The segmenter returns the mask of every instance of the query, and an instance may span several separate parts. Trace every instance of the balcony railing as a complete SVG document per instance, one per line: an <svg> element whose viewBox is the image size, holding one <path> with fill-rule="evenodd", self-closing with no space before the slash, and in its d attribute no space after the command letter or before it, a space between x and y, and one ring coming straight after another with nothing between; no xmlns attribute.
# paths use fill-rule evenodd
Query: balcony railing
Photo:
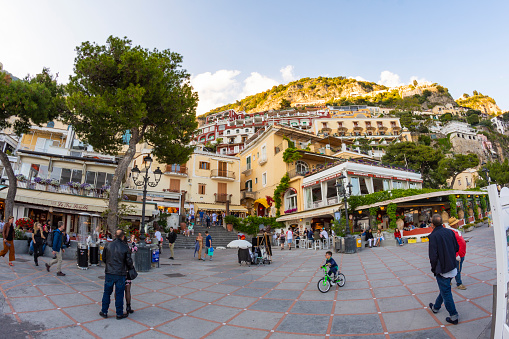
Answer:
<svg viewBox="0 0 509 339"><path fill-rule="evenodd" d="M291 178L299 176L304 176L310 172L302 169L292 168L294 169L289 170L288 172L289 178Z"/></svg>
<svg viewBox="0 0 509 339"><path fill-rule="evenodd" d="M165 174L170 175L186 176L188 175L188 171L187 167L179 166L166 165Z"/></svg>
<svg viewBox="0 0 509 339"><path fill-rule="evenodd" d="M265 165L263 164L267 163L267 156L261 156L258 160L259 165Z"/></svg>
<svg viewBox="0 0 509 339"><path fill-rule="evenodd" d="M251 199L256 200L256 192L251 192L253 191L249 190L246 189L241 191L241 195L242 199Z"/></svg>
<svg viewBox="0 0 509 339"><path fill-rule="evenodd" d="M37 183L28 181L24 182L18 181L17 184L17 188L23 188L33 190L55 193L69 194L74 195L88 197L101 198L105 199L109 197L109 189L96 189L76 188L66 185L68 184L54 185Z"/></svg>
<svg viewBox="0 0 509 339"><path fill-rule="evenodd" d="M251 174L252 168L250 164L248 165L247 165L243 168L242 173L242 174L249 175Z"/></svg>
<svg viewBox="0 0 509 339"><path fill-rule="evenodd" d="M235 178L235 173L232 171L221 170L217 169L212 169L214 170L211 170L210 178L214 178L225 179L234 180Z"/></svg>
<svg viewBox="0 0 509 339"><path fill-rule="evenodd" d="M215 202L216 202L222 203L231 202L231 198L232 194L228 194L220 193L222 194L216 193L215 194Z"/></svg>

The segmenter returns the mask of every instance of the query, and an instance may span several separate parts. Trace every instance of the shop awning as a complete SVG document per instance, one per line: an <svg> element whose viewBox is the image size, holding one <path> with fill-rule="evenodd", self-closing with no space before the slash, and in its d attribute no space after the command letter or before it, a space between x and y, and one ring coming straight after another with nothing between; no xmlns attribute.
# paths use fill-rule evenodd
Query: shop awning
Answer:
<svg viewBox="0 0 509 339"><path fill-rule="evenodd" d="M267 201L266 198L260 198L256 200L255 199L254 204L260 203L258 204L262 204L265 208L269 208L270 206Z"/></svg>
<svg viewBox="0 0 509 339"><path fill-rule="evenodd" d="M213 204L199 203L195 203L194 206L195 211L205 210L212 211L210 210L226 211L226 204ZM241 212L247 212L247 210L244 206L236 205L231 205L230 203L229 208L230 211Z"/></svg>
<svg viewBox="0 0 509 339"><path fill-rule="evenodd" d="M317 209L316 209L285 215L276 219L277 222L296 220L300 219L317 217L322 216L328 215L330 216L334 215L334 212L338 211L338 205L334 205L336 206L329 206Z"/></svg>
<svg viewBox="0 0 509 339"><path fill-rule="evenodd" d="M241 212L246 213L248 212L246 208L244 206L238 205L230 205L229 208L230 211L237 212Z"/></svg>

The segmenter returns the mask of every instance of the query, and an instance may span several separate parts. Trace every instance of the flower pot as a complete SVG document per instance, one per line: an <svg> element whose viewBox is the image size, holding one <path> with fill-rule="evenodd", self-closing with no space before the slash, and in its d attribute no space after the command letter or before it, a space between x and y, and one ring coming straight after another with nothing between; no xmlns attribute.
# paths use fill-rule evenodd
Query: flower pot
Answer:
<svg viewBox="0 0 509 339"><path fill-rule="evenodd" d="M410 244L411 243L416 243L417 241L417 239L408 239L408 243Z"/></svg>
<svg viewBox="0 0 509 339"><path fill-rule="evenodd" d="M232 232L233 230L233 226L234 225L230 224L225 225L227 226L227 230L228 232Z"/></svg>
<svg viewBox="0 0 509 339"><path fill-rule="evenodd" d="M429 242L429 238L425 237L422 237L421 240L421 242Z"/></svg>

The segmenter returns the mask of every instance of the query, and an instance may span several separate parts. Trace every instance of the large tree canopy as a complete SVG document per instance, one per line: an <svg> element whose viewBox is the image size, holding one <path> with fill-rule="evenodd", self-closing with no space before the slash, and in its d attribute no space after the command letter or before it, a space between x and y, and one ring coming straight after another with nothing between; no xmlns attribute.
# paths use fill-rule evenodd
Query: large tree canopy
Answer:
<svg viewBox="0 0 509 339"><path fill-rule="evenodd" d="M109 203L108 228L115 229L118 192L128 166L136 152L136 145L145 141L151 146L153 154L160 163L185 163L194 149L188 145L196 128L195 115L198 98L189 83L189 74L181 68L182 56L169 50L158 51L157 49L150 51L139 46L133 47L130 40L110 36L104 46L84 41L77 49L74 68L75 75L71 76L68 86L69 97L68 101L73 113L68 115L66 120L73 125L79 137L97 151L115 155L121 152L124 142L123 134L127 131L131 132L128 147L119 163L112 182Z"/></svg>
<svg viewBox="0 0 509 339"><path fill-rule="evenodd" d="M56 79L50 73L49 69L44 68L41 74L31 77L27 76L24 80L8 81L0 71L0 129L11 129L18 136L29 131L32 125L36 125L41 126L42 124L55 119L66 111L66 105L63 97L64 93L64 88L56 83ZM0 149L0 159L6 171L9 181L9 187L5 207L5 217L12 215L14 202L17 190L17 181L7 155Z"/></svg>
<svg viewBox="0 0 509 339"><path fill-rule="evenodd" d="M484 166L488 171L489 178L491 183L494 183L498 185L504 185L509 183L509 164L508 159L504 159L506 160L502 162L490 162L484 165ZM489 184L485 173L482 168L478 170L479 178L478 182L476 182L477 186L485 186Z"/></svg>
<svg viewBox="0 0 509 339"><path fill-rule="evenodd" d="M398 143L392 144L386 148L386 154L383 156L382 161L396 166L404 166L420 172L422 176L424 187L431 188L437 188L445 183L445 179L441 178L437 173L439 163L443 156L440 151L432 147L421 144L416 144L412 142L402 142Z"/></svg>

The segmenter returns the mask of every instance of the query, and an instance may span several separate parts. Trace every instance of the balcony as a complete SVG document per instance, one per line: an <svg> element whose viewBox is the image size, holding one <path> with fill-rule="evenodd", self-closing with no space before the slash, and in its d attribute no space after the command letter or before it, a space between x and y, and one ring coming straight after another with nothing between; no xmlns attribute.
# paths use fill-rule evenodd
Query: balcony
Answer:
<svg viewBox="0 0 509 339"><path fill-rule="evenodd" d="M241 173L247 176L248 176L252 174L252 168L250 164L248 165L246 165L246 166L242 171Z"/></svg>
<svg viewBox="0 0 509 339"><path fill-rule="evenodd" d="M302 169L300 169L295 168L290 170L289 169L288 174L290 179L299 176L305 176L305 175L310 172Z"/></svg>
<svg viewBox="0 0 509 339"><path fill-rule="evenodd" d="M258 160L259 165L262 166L267 163L268 159L267 161L267 157L266 155L264 156L262 155Z"/></svg>
<svg viewBox="0 0 509 339"><path fill-rule="evenodd" d="M188 175L188 171L187 167L170 165L166 165L166 168L164 174L169 175L178 176L182 176L187 177Z"/></svg>
<svg viewBox="0 0 509 339"><path fill-rule="evenodd" d="M215 202L218 203L224 203L228 202L231 203L231 200L232 194L219 193L215 193Z"/></svg>
<svg viewBox="0 0 509 339"><path fill-rule="evenodd" d="M213 179L223 180L230 181L234 181L235 179L235 174L233 171L229 171L223 170L222 170L215 169L211 170L210 178Z"/></svg>
<svg viewBox="0 0 509 339"><path fill-rule="evenodd" d="M247 199L251 199L256 200L256 192L251 192L253 191L249 190L246 189L241 191L241 199L243 200Z"/></svg>
<svg viewBox="0 0 509 339"><path fill-rule="evenodd" d="M86 197L90 197L106 199L109 197L109 187L104 189L100 188L99 189L95 188L91 189L81 188L75 188L65 184L56 185L40 183L25 181L17 181L17 187L27 189L47 192L56 193L67 194Z"/></svg>

